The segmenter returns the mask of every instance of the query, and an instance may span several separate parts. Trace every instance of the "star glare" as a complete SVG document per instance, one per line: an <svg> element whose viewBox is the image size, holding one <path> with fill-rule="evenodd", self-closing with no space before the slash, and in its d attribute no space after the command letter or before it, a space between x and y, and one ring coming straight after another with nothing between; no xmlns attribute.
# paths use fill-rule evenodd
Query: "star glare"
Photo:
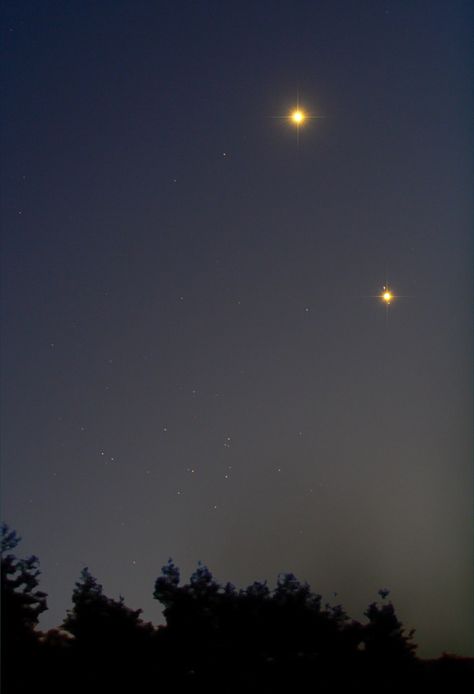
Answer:
<svg viewBox="0 0 474 694"><path fill-rule="evenodd" d="M384 286L383 288L383 292L381 295L382 300L388 305L389 305L394 297L392 293L389 289L388 287Z"/></svg>
<svg viewBox="0 0 474 694"><path fill-rule="evenodd" d="M305 127L308 121L323 118L325 116L317 115L300 107L299 97L298 95L291 109L284 114L276 115L272 116L272 118L283 120L296 130L296 135L297 143L299 140L299 132L301 127Z"/></svg>
<svg viewBox="0 0 474 694"><path fill-rule="evenodd" d="M303 111L302 111L298 109L294 111L293 111L291 115L291 119L296 125L300 126L305 119L305 117L306 117Z"/></svg>

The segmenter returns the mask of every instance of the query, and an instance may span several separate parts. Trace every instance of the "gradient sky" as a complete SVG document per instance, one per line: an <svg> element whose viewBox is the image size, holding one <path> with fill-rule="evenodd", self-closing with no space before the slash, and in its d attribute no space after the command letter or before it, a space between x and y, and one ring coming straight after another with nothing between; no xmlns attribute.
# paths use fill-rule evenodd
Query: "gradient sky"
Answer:
<svg viewBox="0 0 474 694"><path fill-rule="evenodd" d="M436 656L445 650L473 656L472 617L472 185L472 13L469 1L216 1L70 0L33 2L3 2L2 151L3 300L2 415L3 518L23 536L18 554L37 553L50 606L40 625L45 628L61 623L81 569L87 565L110 596L124 595L126 603L156 623L162 622L160 606L152 597L154 580L171 555L186 579L201 559L219 580L243 586L290 570L332 602L334 593L354 618L387 586L402 622L415 629L421 656ZM298 135L285 117L297 100L309 113L324 117L308 121ZM387 279L398 297L387 311L377 296Z"/></svg>

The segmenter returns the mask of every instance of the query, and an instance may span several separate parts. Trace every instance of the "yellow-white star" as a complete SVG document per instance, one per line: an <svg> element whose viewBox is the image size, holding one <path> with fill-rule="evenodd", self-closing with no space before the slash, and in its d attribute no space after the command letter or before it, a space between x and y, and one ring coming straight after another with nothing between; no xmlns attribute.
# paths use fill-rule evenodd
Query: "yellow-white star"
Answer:
<svg viewBox="0 0 474 694"><path fill-rule="evenodd" d="M302 124L306 117L305 113L301 110L297 109L292 112L291 116L291 120L298 126Z"/></svg>
<svg viewBox="0 0 474 694"><path fill-rule="evenodd" d="M394 296L387 286L383 286L383 292L381 295L382 300L388 305L390 304L394 297Z"/></svg>

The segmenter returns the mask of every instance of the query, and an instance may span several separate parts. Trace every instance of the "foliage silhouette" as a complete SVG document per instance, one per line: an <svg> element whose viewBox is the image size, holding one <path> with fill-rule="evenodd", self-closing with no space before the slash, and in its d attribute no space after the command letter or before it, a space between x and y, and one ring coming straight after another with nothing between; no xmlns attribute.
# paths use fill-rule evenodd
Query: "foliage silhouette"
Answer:
<svg viewBox="0 0 474 694"><path fill-rule="evenodd" d="M140 618L141 610L132 610L125 606L123 597L117 601L105 596L102 587L92 575L86 566L81 573L81 578L76 584L72 597L73 609L67 612L67 616L61 627L75 636L75 643L89 647L93 647L97 643L103 644L104 640L116 643L118 648L121 642L130 640L142 629L146 629Z"/></svg>
<svg viewBox="0 0 474 694"><path fill-rule="evenodd" d="M38 577L40 573L38 566L39 562L38 558L33 555L26 559L16 558L12 552L21 540L14 530L10 530L6 524L2 524L1 533L1 573L2 621L2 629L8 629L9 639L29 639L34 638L34 629L38 622L39 615L47 609L46 594L36 589L39 584Z"/></svg>
<svg viewBox="0 0 474 694"><path fill-rule="evenodd" d="M369 621L364 630L364 639L366 653L373 658L384 664L391 660L412 660L417 646L411 641L416 630L412 630L405 636L403 626L397 617L392 602L380 605L376 602L372 602L365 613ZM380 590L379 595L384 599L388 596L389 592Z"/></svg>
<svg viewBox="0 0 474 694"><path fill-rule="evenodd" d="M5 524L2 524L1 529L1 631L2 653L2 689L15 690L15 685L28 687L31 672L34 667L37 655L38 635L35 630L40 614L47 609L46 594L37 589L39 582L38 558L34 555L24 559L17 558L12 552L22 539Z"/></svg>
<svg viewBox="0 0 474 694"><path fill-rule="evenodd" d="M340 605L323 604L321 597L290 573L280 574L273 590L264 582L255 582L243 589L216 581L207 567L200 562L187 584L180 584L180 571L170 558L155 583L153 596L163 605L166 624L156 628L141 620L141 611L128 608L122 597L116 600L106 596L102 587L87 568L83 569L72 593L72 606L60 628L41 634L37 629L38 617L46 608L46 595L38 590L38 559L17 559L12 552L20 541L16 533L2 526L2 654L5 665L2 677L3 691L7 694L28 694L35 688L54 694L66 692L77 694L168 690L216 693L311 691L322 694L344 689L353 693L394 693L405 689L422 692L467 691L474 682L474 659L447 656L431 661L421 661L416 657L412 631L406 633L385 590L379 591L381 603L372 602L365 613L365 624L351 619Z"/></svg>
<svg viewBox="0 0 474 694"><path fill-rule="evenodd" d="M86 662L91 666L82 676L81 687L110 688L119 689L128 686L137 686L143 679L143 673L146 669L148 652L154 630L151 625L143 622L140 617L142 610L133 610L125 606L123 596L116 600L106 596L101 586L86 567L82 570L80 579L76 584L72 595L73 609L69 610L61 628L74 636L70 648L70 659ZM116 668L119 661L120 667Z"/></svg>
<svg viewBox="0 0 474 694"><path fill-rule="evenodd" d="M164 605L167 627L163 636L175 669L182 674L182 682L199 681L219 690L232 674L233 688L270 686L277 687L313 684L324 690L337 684L354 686L358 680L362 691L364 687L364 671L382 638L381 653L389 652L398 665L410 657L415 647L402 634L402 628L390 604L379 609L374 603L368 608L369 622L366 626L350 619L340 605L323 607L320 595L312 593L308 584L299 582L293 574L281 574L273 591L264 583L254 583L246 589L238 591L230 584L220 587L206 567L200 564L187 585L179 586L179 571L170 558L155 583L154 597Z"/></svg>

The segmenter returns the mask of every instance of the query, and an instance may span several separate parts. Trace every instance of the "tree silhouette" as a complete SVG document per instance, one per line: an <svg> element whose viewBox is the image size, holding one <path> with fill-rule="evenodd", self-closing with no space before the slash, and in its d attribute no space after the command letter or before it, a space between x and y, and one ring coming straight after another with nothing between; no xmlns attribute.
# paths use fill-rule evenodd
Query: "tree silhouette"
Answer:
<svg viewBox="0 0 474 694"><path fill-rule="evenodd" d="M1 529L1 629L2 659L4 666L2 670L2 683L5 689L12 691L21 691L28 681L37 655L38 635L35 629L38 623L39 615L47 609L46 594L38 589L40 572L38 566L39 559L34 555L24 559L17 558L13 552L21 540L15 531L9 528L7 524L2 524Z"/></svg>
<svg viewBox="0 0 474 694"><path fill-rule="evenodd" d="M37 590L39 571L38 565L39 561L37 557L33 555L26 559L19 559L12 552L21 540L14 530L10 530L6 524L2 524L1 533L1 589L2 611L2 630L6 630L10 641L29 639L35 636L34 631L41 613L47 609L46 600L47 596L44 592Z"/></svg>
<svg viewBox="0 0 474 694"><path fill-rule="evenodd" d="M87 670L83 671L80 679L81 687L98 688L122 688L126 685L135 686L140 680L154 629L150 624L143 623L140 617L142 610L133 610L125 606L123 596L116 600L106 596L101 586L86 567L82 570L79 581L75 585L72 598L73 608L68 613L61 627L74 637L71 647L72 659L76 662L87 662L89 666Z"/></svg>
<svg viewBox="0 0 474 694"><path fill-rule="evenodd" d="M299 582L293 574L281 574L273 591L264 583L256 582L238 592L231 584L220 586L214 579L208 568L199 563L188 584L179 586L180 573L171 559L155 583L154 597L164 603L167 625L164 640L173 656L176 670L193 676L194 681L214 682L225 673L231 673L235 688L272 682L276 684L287 680L289 685L297 672L302 687L309 677L309 671L328 669L331 662L360 657L358 647L361 640L361 626L350 620L341 607L322 606L320 595L312 593L308 584Z"/></svg>
<svg viewBox="0 0 474 694"><path fill-rule="evenodd" d="M153 627L148 623L144 623L140 617L142 609L134 610L127 607L122 596L115 600L104 595L102 587L86 567L81 572L80 580L76 583L72 598L73 604L73 609L69 611L61 627L74 636L76 643L96 643L113 642L116 646L138 634L140 635L153 632Z"/></svg>
<svg viewBox="0 0 474 694"><path fill-rule="evenodd" d="M364 614L368 619L368 623L364 625L362 638L365 649L366 662L365 667L373 688L390 692L394 692L406 681L416 682L420 676L419 664L415 657L416 645L412 640L414 629L406 634L403 626L396 615L394 607L391 602L379 604L373 601ZM379 594L383 601L388 597L389 591L380 589Z"/></svg>
<svg viewBox="0 0 474 694"><path fill-rule="evenodd" d="M389 602L380 605L376 602L372 602L364 614L370 620L364 629L363 640L365 644L366 653L380 662L405 660L413 659L417 646L411 641L415 631L411 630L406 636L403 625L396 616L393 604ZM388 597L389 591L380 589L379 594L383 600Z"/></svg>
<svg viewBox="0 0 474 694"><path fill-rule="evenodd" d="M82 570L80 579L76 584L72 597L73 609L67 612L67 616L63 623L62 627L73 635L78 642L91 644L95 642L104 642L104 637L107 641L111 639L118 640L132 632L141 624L140 616L141 610L134 611L125 606L123 598L118 601L104 596L102 587L92 575L87 567Z"/></svg>
<svg viewBox="0 0 474 694"><path fill-rule="evenodd" d="M447 656L430 662L416 659L413 630L406 633L385 590L378 591L382 602L372 602L365 613L366 624L352 620L341 606L323 603L322 597L290 573L279 574L274 590L265 582L255 582L238 591L231 583L219 584L205 565L199 562L188 583L180 584L180 571L170 558L155 582L154 597L164 605L165 625L155 628L141 619L141 611L128 608L121 596L117 601L105 595L102 586L86 567L73 589L72 604L61 627L42 634L36 631L38 617L46 607L46 595L38 590L38 559L17 559L13 553L20 539L5 524L2 528L2 647L4 658L2 681L5 694L24 694L36 689L54 694L77 694L168 689L214 693L313 691L322 694L342 690L363 694L390 694L408 689L414 691L468 691L474 680L474 660Z"/></svg>

